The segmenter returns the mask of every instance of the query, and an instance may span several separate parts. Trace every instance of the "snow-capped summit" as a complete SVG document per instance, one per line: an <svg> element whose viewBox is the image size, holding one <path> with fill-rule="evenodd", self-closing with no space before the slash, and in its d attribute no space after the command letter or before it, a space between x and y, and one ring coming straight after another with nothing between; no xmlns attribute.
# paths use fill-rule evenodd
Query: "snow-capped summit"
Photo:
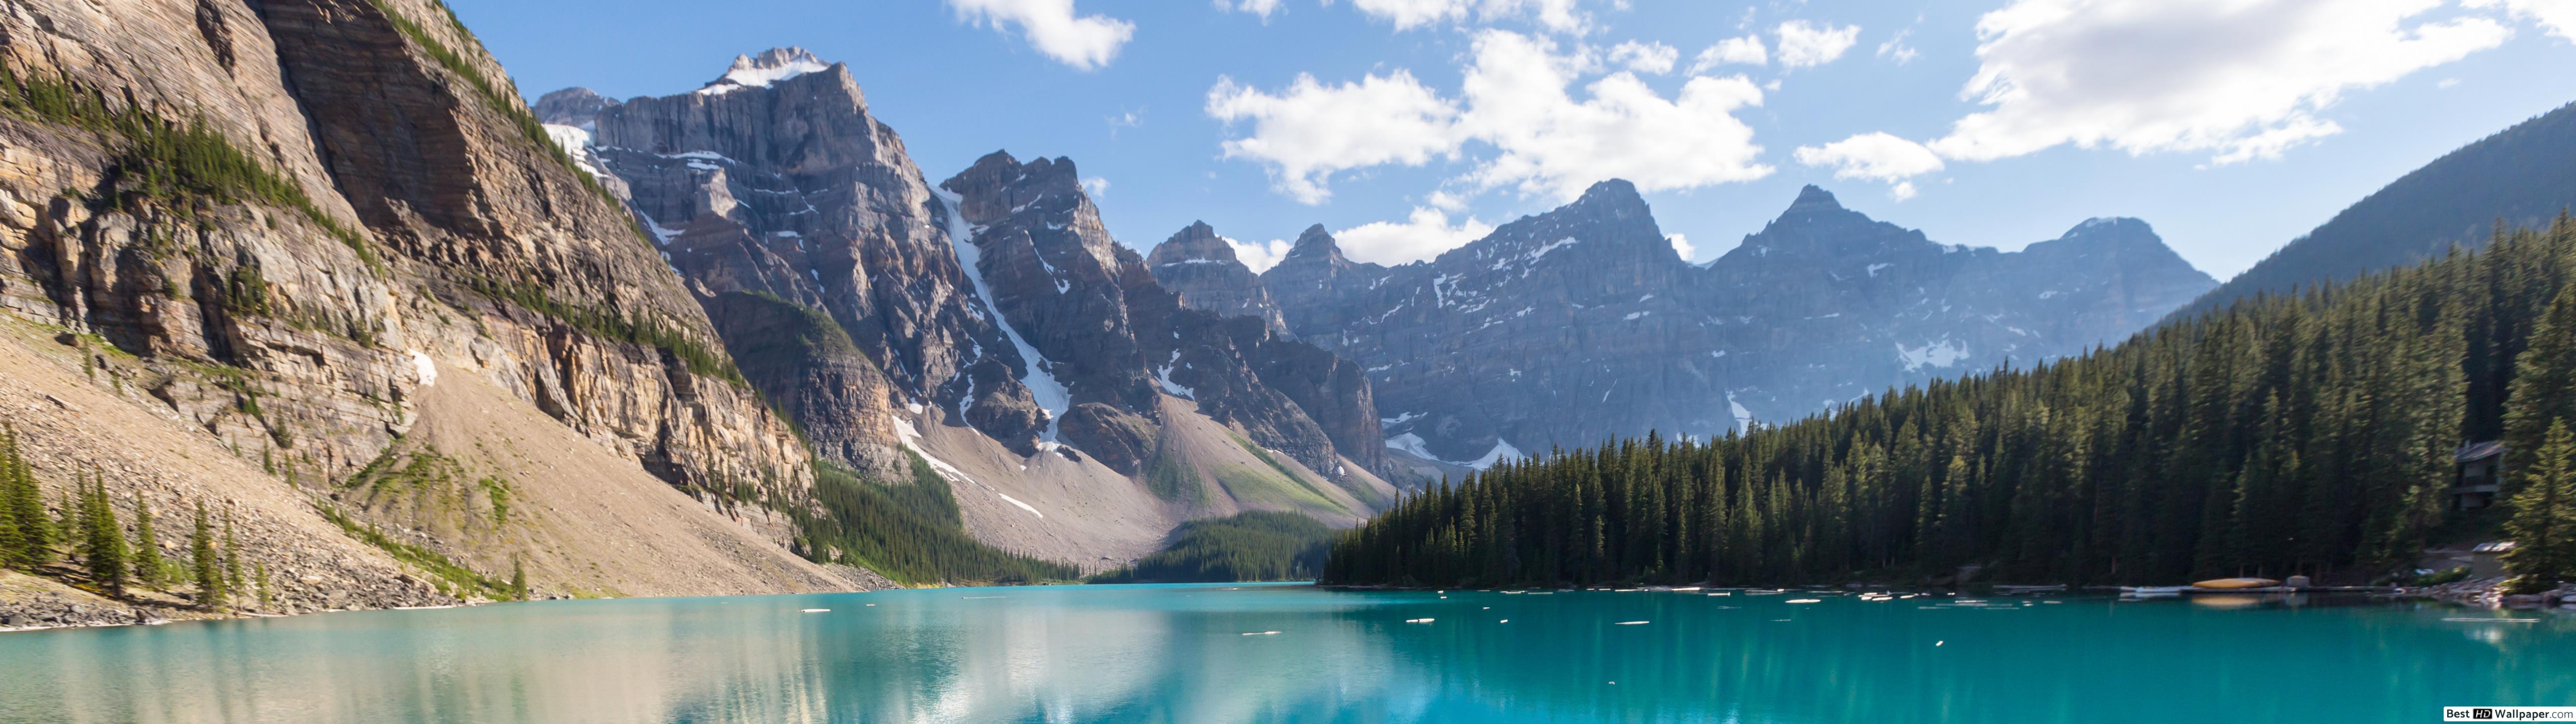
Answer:
<svg viewBox="0 0 2576 724"><path fill-rule="evenodd" d="M828 69L831 65L801 47L791 46L771 49L756 55L738 55L726 73L696 92L702 94L721 94L749 87L766 87L773 83Z"/></svg>

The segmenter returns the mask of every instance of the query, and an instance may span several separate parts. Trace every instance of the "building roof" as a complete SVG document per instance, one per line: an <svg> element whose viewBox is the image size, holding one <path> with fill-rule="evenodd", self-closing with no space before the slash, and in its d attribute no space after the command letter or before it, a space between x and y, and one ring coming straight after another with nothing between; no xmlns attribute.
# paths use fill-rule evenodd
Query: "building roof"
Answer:
<svg viewBox="0 0 2576 724"><path fill-rule="evenodd" d="M2483 441L2462 446L2455 453L2455 462L2466 462L2500 456L2506 451L2506 445L2501 441Z"/></svg>

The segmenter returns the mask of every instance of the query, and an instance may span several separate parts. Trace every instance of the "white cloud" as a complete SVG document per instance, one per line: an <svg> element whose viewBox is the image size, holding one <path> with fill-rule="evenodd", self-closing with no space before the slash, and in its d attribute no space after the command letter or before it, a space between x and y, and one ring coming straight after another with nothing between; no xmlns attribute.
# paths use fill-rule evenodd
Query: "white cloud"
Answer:
<svg viewBox="0 0 2576 724"><path fill-rule="evenodd" d="M1287 240L1274 240L1264 243L1247 243L1232 239L1220 237L1235 253L1239 261L1256 274L1265 272L1282 261L1293 245Z"/></svg>
<svg viewBox="0 0 2576 724"><path fill-rule="evenodd" d="M1836 28L1829 24L1818 26L1803 20L1790 20L1775 27L1779 60L1784 68L1797 68L1818 66L1836 60L1856 44L1860 27L1855 25Z"/></svg>
<svg viewBox="0 0 2576 724"><path fill-rule="evenodd" d="M1251 158L1269 165L1275 189L1305 204L1319 204L1329 198L1328 179L1336 172L1391 163L1415 167L1456 151L1459 143L1453 125L1458 112L1455 106L1415 80L1408 71L1399 70L1388 76L1369 75L1360 82L1326 86L1302 73L1285 92L1274 95L1240 85L1222 76L1209 93L1205 113L1222 121L1252 120L1252 134L1222 143L1226 158Z"/></svg>
<svg viewBox="0 0 2576 724"><path fill-rule="evenodd" d="M1483 189L1514 186L1523 193L1572 200L1593 183L1612 178L1626 179L1647 193L1766 177L1774 169L1756 162L1762 148L1752 143L1752 129L1731 115L1737 109L1762 103L1763 92L1743 76L1691 78L1673 99L1666 100L1629 72L1614 73L1585 87L1588 98L1578 101L1567 90L1584 74L1593 70L1580 55L1560 56L1553 41L1502 31L1485 31L1477 37L1462 87L1467 109L1458 122L1462 135L1492 145L1498 152L1466 177Z"/></svg>
<svg viewBox="0 0 2576 724"><path fill-rule="evenodd" d="M2545 28L2549 34L2567 40L2576 41L2576 3L2565 0L2463 0L2462 6L2477 9L2503 8L2514 16L2533 21Z"/></svg>
<svg viewBox="0 0 2576 724"><path fill-rule="evenodd" d="M1690 78L1672 98L1663 97L1625 69L1582 83L1604 71L1591 52L1560 53L1554 40L1489 29L1476 35L1458 100L1443 99L1404 71L1329 87L1305 75L1277 94L1244 87L1224 78L1210 91L1207 114L1222 121L1253 120L1250 134L1224 143L1226 158L1250 158L1268 165L1277 191L1313 205L1329 199L1328 180L1338 172L1390 164L1418 166L1438 157L1466 155L1469 141L1479 144L1475 167L1456 180L1476 191L1510 187L1523 194L1571 200L1594 182L1622 178L1649 192L1759 179L1774 171L1757 161L1762 149L1753 143L1753 130L1730 114L1763 101L1763 91L1743 76Z"/></svg>
<svg viewBox="0 0 2576 724"><path fill-rule="evenodd" d="M1110 182L1102 177L1091 177L1080 181L1081 186L1089 196L1096 200L1105 196L1111 186Z"/></svg>
<svg viewBox="0 0 2576 724"><path fill-rule="evenodd" d="M1889 59L1901 66L1908 64L1919 57L1919 52L1905 42L1910 35L1911 29L1901 31L1878 46L1875 53L1877 57Z"/></svg>
<svg viewBox="0 0 2576 724"><path fill-rule="evenodd" d="M1661 43L1641 43L1634 41L1626 41L1614 46L1609 53L1610 62L1622 65L1634 72L1650 74L1664 74L1673 71L1679 57L1679 50Z"/></svg>
<svg viewBox="0 0 2576 724"><path fill-rule="evenodd" d="M1696 247L1688 241L1684 234L1672 234L1667 237L1668 243L1672 246L1680 258L1685 261L1693 259L1697 254Z"/></svg>
<svg viewBox="0 0 2576 724"><path fill-rule="evenodd" d="M1250 13L1261 17L1264 22L1281 7L1282 0L1240 0L1233 2L1226 0L1214 0L1215 5L1220 9Z"/></svg>
<svg viewBox="0 0 2576 724"><path fill-rule="evenodd" d="M1792 154L1799 163L1812 167L1834 167L1836 179L1861 179L1892 182L1942 170L1944 165L1940 158L1925 146L1882 132L1857 135L1821 146L1800 147Z"/></svg>
<svg viewBox="0 0 2576 724"><path fill-rule="evenodd" d="M1347 258L1355 261L1393 265L1429 259L1443 252L1460 247L1490 234L1494 228L1471 217L1453 226L1440 210L1416 206L1404 222L1376 222L1333 232L1333 237Z"/></svg>
<svg viewBox="0 0 2576 724"><path fill-rule="evenodd" d="M2489 18L2466 17L2408 22L2442 4L2444 0L2019 0L1983 16L1978 25L1980 69L1961 94L1991 108L1965 117L1929 146L1946 158L1979 161L2024 155L2066 143L2083 148L2113 147L2136 155L2157 152L2211 152L2217 165L2277 156L2285 148L2342 131L2320 115L2351 91L2369 88L2500 45L2512 31Z"/></svg>
<svg viewBox="0 0 2576 724"><path fill-rule="evenodd" d="M1769 54L1762 40L1756 34L1726 39L1700 52L1689 69L1690 73L1697 74L1725 64L1739 64L1761 66L1769 63Z"/></svg>
<svg viewBox="0 0 2576 724"><path fill-rule="evenodd" d="M980 27L988 24L998 29L1006 25L1013 26L1038 51L1066 65L1081 70L1092 70L1106 66L1133 35L1134 27L1130 22L1098 15L1076 16L1073 0L946 0L958 15Z"/></svg>
<svg viewBox="0 0 2576 724"><path fill-rule="evenodd" d="M1353 0L1353 6L1365 14L1390 23L1400 32L1447 21L1463 21L1471 17L1490 22L1503 19L1524 19L1553 32L1580 34L1588 33L1592 27L1590 16L1579 9L1580 0Z"/></svg>

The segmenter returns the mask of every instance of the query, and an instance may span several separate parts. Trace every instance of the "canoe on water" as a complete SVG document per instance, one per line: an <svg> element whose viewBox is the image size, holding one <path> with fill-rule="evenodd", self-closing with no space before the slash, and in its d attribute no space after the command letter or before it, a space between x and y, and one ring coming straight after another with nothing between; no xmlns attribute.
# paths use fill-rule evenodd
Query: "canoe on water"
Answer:
<svg viewBox="0 0 2576 724"><path fill-rule="evenodd" d="M2202 588L2223 589L2272 587L2280 585L2279 580L2264 578L2238 577L2206 580L2193 583L2194 587Z"/></svg>

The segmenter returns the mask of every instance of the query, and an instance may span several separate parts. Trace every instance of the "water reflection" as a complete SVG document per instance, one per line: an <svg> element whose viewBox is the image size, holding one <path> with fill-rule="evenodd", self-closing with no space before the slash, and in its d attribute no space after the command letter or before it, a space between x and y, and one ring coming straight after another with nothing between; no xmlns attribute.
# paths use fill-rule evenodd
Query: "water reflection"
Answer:
<svg viewBox="0 0 2576 724"><path fill-rule="evenodd" d="M2230 717L2418 721L2440 704L2562 704L2576 700L2576 628L2560 615L2535 623L2448 622L2460 609L2257 602L2243 609L2097 598L1864 600L1831 593L1767 596L1690 593L1336 593L1299 586L1146 586L913 591L823 596L566 602L0 635L0 721L145 722L1428 722L1487 721L1747 722L2166 721L2219 710Z"/></svg>

